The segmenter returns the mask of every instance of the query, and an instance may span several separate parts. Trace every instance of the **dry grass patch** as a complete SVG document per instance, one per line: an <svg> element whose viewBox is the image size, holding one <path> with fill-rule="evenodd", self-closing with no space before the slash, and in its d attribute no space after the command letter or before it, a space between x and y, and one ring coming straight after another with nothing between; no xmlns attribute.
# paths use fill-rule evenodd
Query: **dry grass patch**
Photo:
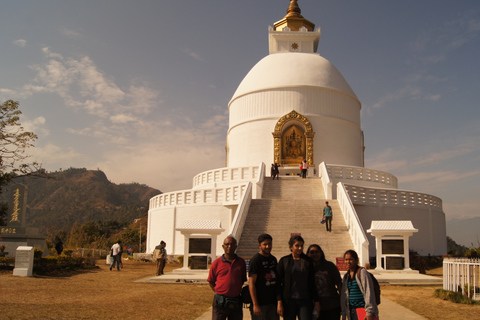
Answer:
<svg viewBox="0 0 480 320"><path fill-rule="evenodd" d="M459 304L433 297L436 289L441 289L441 286L396 286L382 285L382 296L383 296L403 306L428 319L442 320L445 319L480 319L480 305L469 305Z"/></svg>
<svg viewBox="0 0 480 320"><path fill-rule="evenodd" d="M112 317L116 314L123 319L195 319L205 312L209 307L214 296L208 285L190 284L166 284L134 283L134 281L154 275L155 267L153 263L129 261L124 261L124 268L120 272L110 271L104 261L98 261L99 267L92 270L71 273L66 276L50 277L46 276L24 277L14 277L11 272L0 274L0 297L2 297L2 311L0 315L0 319L107 319ZM170 271L176 266L168 265L165 271Z"/></svg>

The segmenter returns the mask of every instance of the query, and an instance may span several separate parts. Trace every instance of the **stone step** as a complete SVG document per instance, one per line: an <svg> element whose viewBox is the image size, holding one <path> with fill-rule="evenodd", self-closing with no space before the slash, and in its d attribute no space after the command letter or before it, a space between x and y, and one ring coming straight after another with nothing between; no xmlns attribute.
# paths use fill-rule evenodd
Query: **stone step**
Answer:
<svg viewBox="0 0 480 320"><path fill-rule="evenodd" d="M292 233L300 233L305 240L305 246L304 251L306 252L308 245L315 243L319 244L325 252L327 259L334 261L336 257L341 257L346 250L354 248L338 204L336 200L328 200L335 216L332 225L332 232L327 232L324 225L320 224L323 209L325 202L323 188L320 179L311 178L307 179L283 177L279 180L265 181L263 192L263 198L252 200L237 251L240 256L248 258L258 252L258 234L269 233L273 238L273 245L272 254L279 258L290 253L288 246L288 241Z"/></svg>
<svg viewBox="0 0 480 320"><path fill-rule="evenodd" d="M265 179L264 184L263 193L262 197L265 199L322 199L325 197L322 182L320 178L313 178L303 179L294 177L288 178L283 177L279 180Z"/></svg>

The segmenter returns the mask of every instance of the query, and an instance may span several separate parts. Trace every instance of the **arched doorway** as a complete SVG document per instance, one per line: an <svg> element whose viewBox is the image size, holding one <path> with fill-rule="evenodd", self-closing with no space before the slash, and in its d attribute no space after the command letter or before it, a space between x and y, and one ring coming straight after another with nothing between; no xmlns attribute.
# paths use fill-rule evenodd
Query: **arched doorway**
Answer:
<svg viewBox="0 0 480 320"><path fill-rule="evenodd" d="M280 118L275 126L275 131L272 133L274 138L274 162L279 164L285 167L298 166L304 158L308 161L309 166L314 166L313 159L313 139L314 133L310 121L304 116L293 110L291 112Z"/></svg>

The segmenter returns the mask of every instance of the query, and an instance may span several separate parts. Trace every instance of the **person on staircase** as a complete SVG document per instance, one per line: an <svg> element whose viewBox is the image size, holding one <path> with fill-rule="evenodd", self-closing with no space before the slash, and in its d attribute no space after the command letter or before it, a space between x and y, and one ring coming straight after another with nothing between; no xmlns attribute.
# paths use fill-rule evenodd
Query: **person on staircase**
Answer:
<svg viewBox="0 0 480 320"><path fill-rule="evenodd" d="M332 221L333 217L333 211L331 207L328 202L325 202L325 206L323 209L323 219L325 222L326 227L326 231L331 232Z"/></svg>
<svg viewBox="0 0 480 320"><path fill-rule="evenodd" d="M277 180L279 179L279 167L278 163L275 163L274 166L274 172L273 179L274 181L276 176Z"/></svg>
<svg viewBox="0 0 480 320"><path fill-rule="evenodd" d="M306 179L307 176L308 164L306 159L304 159L301 164L300 166L301 172L301 177L304 179Z"/></svg>

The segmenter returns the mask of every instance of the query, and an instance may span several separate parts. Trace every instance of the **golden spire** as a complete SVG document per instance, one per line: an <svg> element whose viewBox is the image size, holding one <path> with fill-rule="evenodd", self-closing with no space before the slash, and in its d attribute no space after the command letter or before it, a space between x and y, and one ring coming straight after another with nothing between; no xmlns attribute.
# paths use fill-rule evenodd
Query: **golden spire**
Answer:
<svg viewBox="0 0 480 320"><path fill-rule="evenodd" d="M297 0L291 0L290 3L290 4L287 10L287 14L284 18L292 17L303 18L303 17L301 14L301 9L299 8Z"/></svg>
<svg viewBox="0 0 480 320"><path fill-rule="evenodd" d="M316 25L306 19L301 15L301 9L299 8L297 0L291 0L288 8L287 13L283 19L279 21L274 24L274 29L277 31L281 31L284 27L289 27L291 31L299 31L299 28L306 27L308 31L313 31Z"/></svg>

